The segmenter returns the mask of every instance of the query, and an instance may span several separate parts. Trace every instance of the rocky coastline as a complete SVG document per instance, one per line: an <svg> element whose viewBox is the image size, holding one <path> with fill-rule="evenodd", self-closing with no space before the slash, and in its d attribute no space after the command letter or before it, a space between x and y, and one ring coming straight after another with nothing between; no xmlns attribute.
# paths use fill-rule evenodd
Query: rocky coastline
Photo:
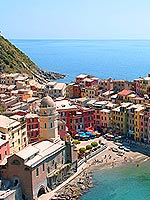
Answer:
<svg viewBox="0 0 150 200"><path fill-rule="evenodd" d="M38 69L38 73L41 75L45 77L45 79L52 80L64 79L66 76L66 74L62 74L55 72L49 72L45 70L41 69Z"/></svg>
<svg viewBox="0 0 150 200"><path fill-rule="evenodd" d="M58 192L57 190L57 194L50 199L53 200L75 200L79 199L82 195L82 194L86 192L92 187L93 187L92 178L92 171L88 171L86 168L84 171L69 183L64 186L66 187L61 188Z"/></svg>

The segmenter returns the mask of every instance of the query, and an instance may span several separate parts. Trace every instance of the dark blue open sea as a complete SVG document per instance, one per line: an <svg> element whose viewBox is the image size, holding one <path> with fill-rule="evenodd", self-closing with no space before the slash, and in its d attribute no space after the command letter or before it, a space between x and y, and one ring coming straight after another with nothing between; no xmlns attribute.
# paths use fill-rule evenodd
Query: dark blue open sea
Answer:
<svg viewBox="0 0 150 200"><path fill-rule="evenodd" d="M150 71L150 41L144 40L145 41L131 40L11 40L14 44L29 56L37 65L45 70L68 74L68 77L63 80L66 82L75 81L75 76L81 73L91 74L101 78L107 78L111 77L114 79L123 79L132 80L141 76L142 77L146 76ZM146 162L137 167L133 164L122 167L110 169L96 171L93 176L94 186L89 192L82 196L82 200L150 200L150 163Z"/></svg>
<svg viewBox="0 0 150 200"><path fill-rule="evenodd" d="M63 81L67 82L74 81L77 74L84 73L94 75L100 78L107 78L111 77L114 79L123 79L132 80L139 77L145 77L150 71L150 40L10 40L24 52L40 67L46 70L58 72L68 74L68 77Z"/></svg>

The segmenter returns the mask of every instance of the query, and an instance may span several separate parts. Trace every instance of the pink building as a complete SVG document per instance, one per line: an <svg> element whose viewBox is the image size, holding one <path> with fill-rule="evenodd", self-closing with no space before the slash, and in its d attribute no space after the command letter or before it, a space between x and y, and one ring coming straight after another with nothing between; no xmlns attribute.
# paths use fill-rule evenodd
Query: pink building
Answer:
<svg viewBox="0 0 150 200"><path fill-rule="evenodd" d="M6 139L6 135L3 135L1 132L0 146L0 162L2 162L6 156L10 155L10 148L8 139Z"/></svg>
<svg viewBox="0 0 150 200"><path fill-rule="evenodd" d="M81 74L77 76L76 79L76 83L78 84L82 83L82 81L89 75Z"/></svg>
<svg viewBox="0 0 150 200"><path fill-rule="evenodd" d="M64 140L66 139L67 135L67 131L68 129L65 122L66 121L60 120L58 122L58 134L59 134L61 139Z"/></svg>
<svg viewBox="0 0 150 200"><path fill-rule="evenodd" d="M99 109L95 110L94 117L94 125L95 129L98 129L96 130L101 131L105 133L110 126L110 112L112 112L108 109L97 110Z"/></svg>
<svg viewBox="0 0 150 200"><path fill-rule="evenodd" d="M143 79L138 78L140 79L135 79L134 82L134 88L136 93L139 94L141 93L140 88L140 81Z"/></svg>
<svg viewBox="0 0 150 200"><path fill-rule="evenodd" d="M110 126L110 110L106 109L102 109L101 111L100 109L100 125L103 131L104 132L108 131L107 130Z"/></svg>

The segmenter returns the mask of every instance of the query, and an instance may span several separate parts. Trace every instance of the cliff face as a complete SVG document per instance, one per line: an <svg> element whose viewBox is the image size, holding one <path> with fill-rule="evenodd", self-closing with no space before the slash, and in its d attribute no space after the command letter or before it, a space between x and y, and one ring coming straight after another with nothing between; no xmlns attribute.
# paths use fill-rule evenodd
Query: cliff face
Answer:
<svg viewBox="0 0 150 200"><path fill-rule="evenodd" d="M38 67L34 62L30 60L30 58L17 48L6 39L2 36L0 36L0 65L3 66L3 71L7 73L27 73L30 77L33 76L39 81L39 82L44 83L49 80L60 79L58 78L63 78L66 76L61 74L53 72L47 72L38 68Z"/></svg>

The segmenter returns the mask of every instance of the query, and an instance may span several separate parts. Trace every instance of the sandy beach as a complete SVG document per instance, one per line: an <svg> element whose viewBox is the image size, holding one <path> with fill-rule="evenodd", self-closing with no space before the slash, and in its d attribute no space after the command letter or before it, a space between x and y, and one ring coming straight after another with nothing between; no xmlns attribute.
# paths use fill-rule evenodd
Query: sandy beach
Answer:
<svg viewBox="0 0 150 200"><path fill-rule="evenodd" d="M122 150L118 150L125 153L121 156L117 155L117 153L112 151L112 148L118 148L118 147L114 142L105 140L104 138L101 138L102 142L104 142L107 146L107 148L87 161L87 162L82 164L78 169L78 171L63 183L54 190L47 194L43 195L39 198L40 200L57 199L61 200L70 199L78 199L81 195L92 187L93 187L92 180L92 175L93 171L98 170L103 170L107 168L111 168L120 166L121 165L126 165L131 162L135 163L135 165L139 166L141 162L143 162L147 161L150 157L141 153L137 151L132 151L126 152Z"/></svg>

